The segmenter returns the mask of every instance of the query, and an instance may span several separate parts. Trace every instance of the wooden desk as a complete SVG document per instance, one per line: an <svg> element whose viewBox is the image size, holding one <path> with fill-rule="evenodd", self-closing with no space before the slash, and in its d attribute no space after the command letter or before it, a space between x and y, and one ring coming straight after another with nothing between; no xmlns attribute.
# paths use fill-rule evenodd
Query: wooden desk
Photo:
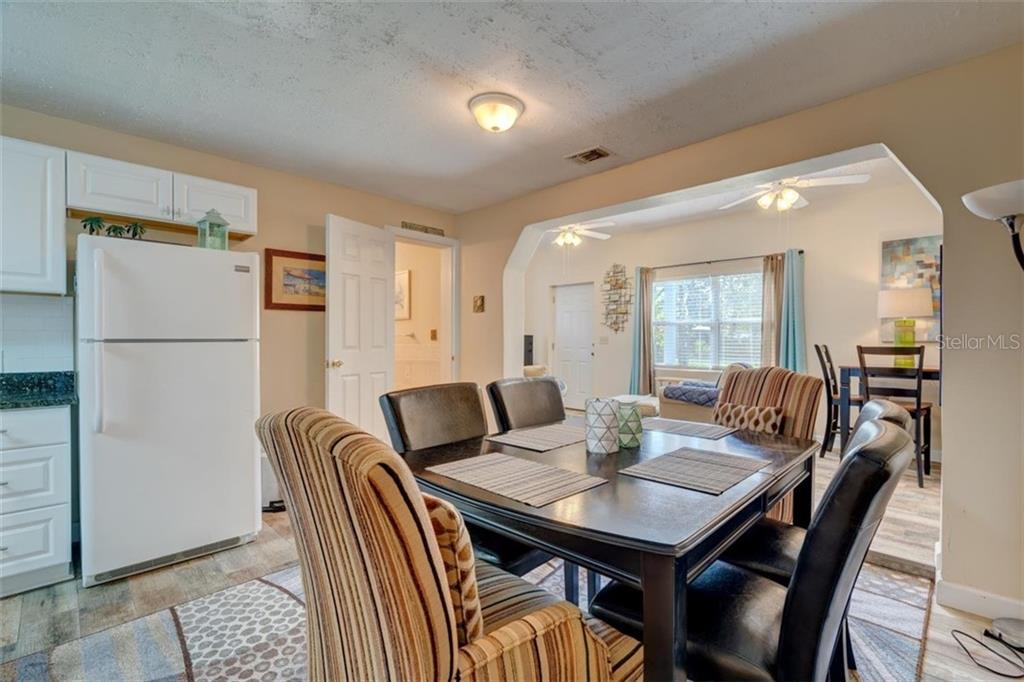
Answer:
<svg viewBox="0 0 1024 682"><path fill-rule="evenodd" d="M736 539L767 512L768 508L792 489L795 496L795 523L806 528L812 513L814 455L819 445L812 441L738 431L717 441L645 430L640 448L605 456L587 454L584 442L540 453L478 439L406 453L405 458L424 491L452 502L467 518L510 537L548 551L578 565L643 589L645 666L646 680L686 680L686 584L696 578ZM425 470L431 466L489 452L500 452L608 479L608 483L538 509ZM770 465L717 496L619 474L620 469L683 447L768 458Z"/></svg>

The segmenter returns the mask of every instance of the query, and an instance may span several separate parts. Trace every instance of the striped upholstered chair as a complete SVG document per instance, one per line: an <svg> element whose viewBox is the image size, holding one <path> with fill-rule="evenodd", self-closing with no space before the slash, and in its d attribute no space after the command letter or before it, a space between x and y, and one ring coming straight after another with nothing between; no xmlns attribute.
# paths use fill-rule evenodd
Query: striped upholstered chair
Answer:
<svg viewBox="0 0 1024 682"><path fill-rule="evenodd" d="M718 408L728 404L745 406L782 408L779 434L798 438L812 439L824 382L820 378L777 367L765 367L735 371L726 377L719 395ZM793 518L793 497L791 493L783 497L768 513L768 517L790 523ZM716 407L715 420L721 422L720 413Z"/></svg>
<svg viewBox="0 0 1024 682"><path fill-rule="evenodd" d="M306 592L309 642L309 679L314 680L582 680L638 679L642 674L642 646L598 621L587 621L576 607L498 568L474 561L473 549L460 514L449 504L421 493L404 461L389 447L329 412L303 407L260 419L257 432L278 476L295 533Z"/></svg>

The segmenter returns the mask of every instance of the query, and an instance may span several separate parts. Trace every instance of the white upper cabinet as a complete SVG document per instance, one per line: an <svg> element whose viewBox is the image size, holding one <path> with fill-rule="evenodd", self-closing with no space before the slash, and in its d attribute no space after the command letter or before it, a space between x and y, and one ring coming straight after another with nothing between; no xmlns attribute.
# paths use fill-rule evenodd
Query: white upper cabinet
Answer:
<svg viewBox="0 0 1024 682"><path fill-rule="evenodd" d="M228 231L245 234L257 234L257 193L255 189L145 166L69 151L67 155L67 203L69 207L106 213L193 225L213 207L230 223Z"/></svg>
<svg viewBox="0 0 1024 682"><path fill-rule="evenodd" d="M2 168L0 172L0 280L0 291L66 294L65 229L65 150L2 136Z"/></svg>
<svg viewBox="0 0 1024 682"><path fill-rule="evenodd" d="M170 220L172 216L172 172L106 158L69 151L67 155L67 202L70 207L100 212L166 220Z"/></svg>
<svg viewBox="0 0 1024 682"><path fill-rule="evenodd" d="M184 174L175 173L173 180L174 208L174 221L194 224L199 220L211 209L216 209L229 223L229 232L255 234L257 230L257 193L255 189Z"/></svg>

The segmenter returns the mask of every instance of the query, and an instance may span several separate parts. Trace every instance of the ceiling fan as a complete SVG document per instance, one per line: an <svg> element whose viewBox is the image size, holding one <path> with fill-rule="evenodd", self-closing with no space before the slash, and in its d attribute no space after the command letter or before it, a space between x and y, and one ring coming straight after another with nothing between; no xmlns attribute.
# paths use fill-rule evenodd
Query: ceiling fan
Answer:
<svg viewBox="0 0 1024 682"><path fill-rule="evenodd" d="M583 237L605 240L611 238L610 234L595 231L591 228L611 227L615 223L611 221L599 221L601 222L579 223L569 224L554 228L546 231L552 233L558 233L553 242L556 246L579 246L582 242Z"/></svg>
<svg viewBox="0 0 1024 682"><path fill-rule="evenodd" d="M798 190L803 188L829 186L861 184L870 180L870 174L857 174L855 175L846 175L806 178L796 176L769 183L757 185L758 191L742 198L719 207L719 210L725 210L755 199L757 204L763 209L768 210L774 206L780 212L792 209L801 209L810 203Z"/></svg>

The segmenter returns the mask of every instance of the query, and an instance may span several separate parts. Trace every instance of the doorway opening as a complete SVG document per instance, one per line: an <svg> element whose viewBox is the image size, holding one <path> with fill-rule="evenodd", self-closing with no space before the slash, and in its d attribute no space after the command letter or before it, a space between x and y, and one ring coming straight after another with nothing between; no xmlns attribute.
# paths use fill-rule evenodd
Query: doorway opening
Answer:
<svg viewBox="0 0 1024 682"><path fill-rule="evenodd" d="M457 320L458 242L453 239L388 227L388 231L395 235L395 301L394 336L395 340L393 389L398 390L454 381L458 378Z"/></svg>
<svg viewBox="0 0 1024 682"><path fill-rule="evenodd" d="M633 393L633 375L654 378L647 393L663 417L703 421L713 419L713 407L665 396L665 389L699 381L715 387L725 366L735 362L757 365L778 364L762 337L767 316L762 287L765 260L791 250L803 263L802 323L806 344L803 362L790 362L799 372L823 376L813 344L828 345L838 374L858 367L857 347L894 344L894 313L882 313L883 292L894 289L927 289L929 309L904 316L917 318L915 343L926 347L922 402L931 404L931 470L919 488L913 470L902 480L871 548L871 561L928 577L935 575L942 481L942 403L939 396L942 212L932 196L888 148L874 144L671 192L526 225L506 265L503 281L504 359L506 377L521 373L523 336L532 337L535 347L554 354L553 341L565 323L549 314L552 290L583 281L600 282L601 312L621 300L605 281L622 267L636 289L642 267L651 283L646 312L628 295L626 326L595 322L590 398ZM823 492L840 462L839 438L818 464L815 481ZM569 226L602 233L604 238L559 243L558 237ZM823 440L830 406L820 404L813 438ZM550 373L568 383L573 371L549 356ZM794 201L781 210L776 203L790 185L796 188ZM646 355L640 351L639 338L649 338ZM849 381L853 396L859 395L858 380ZM850 422L857 417L856 406L851 406Z"/></svg>

